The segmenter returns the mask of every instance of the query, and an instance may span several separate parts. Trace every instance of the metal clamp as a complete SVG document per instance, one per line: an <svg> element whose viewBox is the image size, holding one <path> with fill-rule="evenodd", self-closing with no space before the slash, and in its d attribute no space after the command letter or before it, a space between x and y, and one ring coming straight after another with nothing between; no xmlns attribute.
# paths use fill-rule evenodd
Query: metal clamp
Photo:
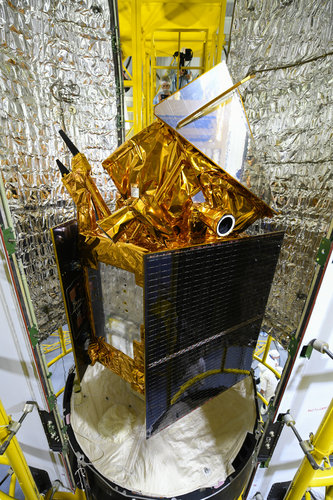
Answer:
<svg viewBox="0 0 333 500"><path fill-rule="evenodd" d="M321 353L326 354L333 359L333 354L329 349L329 344L318 339L314 339L309 343L311 344L313 348Z"/></svg>
<svg viewBox="0 0 333 500"><path fill-rule="evenodd" d="M299 443L301 448L306 456L310 464L314 470L324 470L324 467L323 467L316 462L311 454L311 451L315 450L314 449L314 448L310 442L311 441L303 440L295 427L295 421L291 415L289 414L291 413L286 413L282 418L286 425L292 429Z"/></svg>
<svg viewBox="0 0 333 500"><path fill-rule="evenodd" d="M20 418L18 422L14 421L10 422L10 423L7 427L7 428L10 432L10 433L6 439L2 444L0 448L0 457L4 454L8 447L11 441L21 427L22 423L28 414L28 413L32 412L33 409L36 404L37 407L37 403L32 401L27 401L24 407L22 416Z"/></svg>
<svg viewBox="0 0 333 500"><path fill-rule="evenodd" d="M314 339L309 342L309 344L304 346L301 353L301 357L305 357L309 359L311 357L313 349L314 349L323 354L327 354L332 360L333 358L333 352L329 350L329 344L318 339Z"/></svg>
<svg viewBox="0 0 333 500"><path fill-rule="evenodd" d="M80 486L85 492L85 493L87 500L91 500L92 499L90 486L88 478L86 471L86 468L88 464L85 462L85 458L84 455L79 452L76 452L75 454L77 462L78 467L76 472L78 473L81 485Z"/></svg>

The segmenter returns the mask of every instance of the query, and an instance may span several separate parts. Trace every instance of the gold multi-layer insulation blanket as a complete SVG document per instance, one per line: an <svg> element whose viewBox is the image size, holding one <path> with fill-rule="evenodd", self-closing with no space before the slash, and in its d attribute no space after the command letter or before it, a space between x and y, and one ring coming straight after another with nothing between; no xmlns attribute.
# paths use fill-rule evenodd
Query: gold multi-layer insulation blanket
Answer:
<svg viewBox="0 0 333 500"><path fill-rule="evenodd" d="M146 252L150 252L221 241L218 229L221 219L227 215L234 224L227 238L240 238L240 233L260 217L272 217L273 212L268 206L219 166L215 164L188 142L162 122L157 120L123 145L102 163L118 189L117 210L111 213L90 175L91 168L85 156L79 152L73 159L71 172L62 178L77 207L80 252L86 266L96 267L99 261L134 273L138 285L143 286L143 258ZM128 381L137 392L144 393L143 332L142 340L134 345L134 360L95 335L89 347L89 355L94 364L97 360ZM192 198L201 192L203 202L197 202Z"/></svg>
<svg viewBox="0 0 333 500"><path fill-rule="evenodd" d="M109 216L99 221L98 225L115 241L129 242L151 251L178 248L189 245L215 242L221 240L217 233L217 224L224 214L231 214L236 220L232 235L236 236L259 218L272 216L273 212L268 206L220 167L212 162L192 145L163 123L158 120L126 142L114 153L102 163L118 189L117 210ZM201 191L205 201L200 203L193 201L193 197Z"/></svg>

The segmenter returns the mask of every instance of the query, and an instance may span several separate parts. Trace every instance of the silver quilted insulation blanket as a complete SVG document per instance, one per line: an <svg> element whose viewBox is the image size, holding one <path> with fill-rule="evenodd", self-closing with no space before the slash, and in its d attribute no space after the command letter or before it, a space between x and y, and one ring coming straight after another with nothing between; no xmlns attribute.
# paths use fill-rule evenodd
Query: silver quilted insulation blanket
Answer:
<svg viewBox="0 0 333 500"><path fill-rule="evenodd" d="M98 0L98 5L90 0L75 2L64 0L13 0L3 0L0 4L0 104L1 135L0 152L1 171L18 241L18 256L22 259L37 317L40 332L44 337L65 323L64 310L50 234L50 228L74 216L73 202L63 188L55 160L59 158L68 167L70 163L70 157L58 134L58 129L63 128L91 163L94 177L99 177L98 184L105 199L112 203L114 188L109 184L100 163L117 147L116 89L112 56L109 4L107 0Z"/></svg>
<svg viewBox="0 0 333 500"><path fill-rule="evenodd" d="M268 305L265 322L266 330L272 329L272 333L286 344L292 331L297 327L314 272L316 256L320 242L328 229L333 213L332 113L332 57L333 3L329 0L237 0L235 9L230 56L228 62L234 81L240 80L249 72L289 65L289 68L258 73L255 79L240 89L257 146L251 161L256 165L251 181L252 189L265 198L279 213L271 227L285 228L286 235ZM304 64L294 64L308 59L314 59Z"/></svg>

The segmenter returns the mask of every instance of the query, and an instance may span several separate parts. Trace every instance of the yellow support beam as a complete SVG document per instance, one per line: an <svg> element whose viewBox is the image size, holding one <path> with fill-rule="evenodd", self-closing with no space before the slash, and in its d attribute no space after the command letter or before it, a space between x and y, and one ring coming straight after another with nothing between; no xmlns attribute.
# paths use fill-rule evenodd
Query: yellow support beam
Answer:
<svg viewBox="0 0 333 500"><path fill-rule="evenodd" d="M5 452L5 455L19 483L25 498L31 500L42 500L43 497L39 494L38 490L27 463L17 440L15 436L14 436L11 441ZM0 400L0 444L4 443L10 434L10 432L7 427L9 425L10 421ZM6 499L6 496L2 497Z"/></svg>
<svg viewBox="0 0 333 500"><path fill-rule="evenodd" d="M325 500L333 500L333 486L331 486L326 488L325 496Z"/></svg>
<svg viewBox="0 0 333 500"><path fill-rule="evenodd" d="M311 439L311 443L314 449L310 452L317 464L320 465L325 458L328 458L333 449L333 398L330 404L315 435ZM315 480L317 473L312 467L310 463L305 456L287 492L284 500L301 500L309 486Z"/></svg>
<svg viewBox="0 0 333 500"><path fill-rule="evenodd" d="M333 468L328 468L330 469L319 470L315 471L315 473L309 485L309 487L320 487L333 486Z"/></svg>
<svg viewBox="0 0 333 500"><path fill-rule="evenodd" d="M141 0L132 0L131 5L131 14L132 36L132 70L133 92L134 122L134 134L138 133L142 128L142 87L143 83L142 76L143 67L142 62L142 37L141 14Z"/></svg>
<svg viewBox="0 0 333 500"><path fill-rule="evenodd" d="M222 53L225 36L224 38L224 23L226 11L226 8L227 0L223 0L222 4L221 2L220 17L219 26L217 40L217 44L216 61L214 61L214 65L218 64L222 59Z"/></svg>

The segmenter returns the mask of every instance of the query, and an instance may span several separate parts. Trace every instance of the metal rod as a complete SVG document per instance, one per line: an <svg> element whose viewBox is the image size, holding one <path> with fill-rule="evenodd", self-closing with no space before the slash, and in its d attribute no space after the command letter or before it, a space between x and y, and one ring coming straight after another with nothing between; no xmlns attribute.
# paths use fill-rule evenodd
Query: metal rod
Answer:
<svg viewBox="0 0 333 500"><path fill-rule="evenodd" d="M311 453L312 458L315 460L316 464L321 463L324 458L329 456L332 450L333 444L333 398L321 422L317 431L311 441L314 450ZM310 485L312 481L320 472L315 471L309 462L307 457L304 458L283 500L301 500L305 492Z"/></svg>
<svg viewBox="0 0 333 500"><path fill-rule="evenodd" d="M332 359L333 359L333 354L328 348L324 347L324 349L323 349L326 354Z"/></svg>
<svg viewBox="0 0 333 500"><path fill-rule="evenodd" d="M265 363L266 363L267 358L269 353L270 348L273 338L270 334L267 339L267 340L264 352L262 359L262 362Z"/></svg>
<svg viewBox="0 0 333 500"><path fill-rule="evenodd" d="M15 436L6 450L6 455L13 471L19 481L22 490L25 497L30 500L41 500L41 496L39 493L36 485L21 449ZM7 439L8 435L8 429L6 428L10 422L1 401L0 404L0 443Z"/></svg>
<svg viewBox="0 0 333 500"><path fill-rule="evenodd" d="M62 129L61 130L60 128L59 133L65 143L72 154L74 156L75 156L80 152Z"/></svg>
<svg viewBox="0 0 333 500"><path fill-rule="evenodd" d="M215 104L218 104L221 99L240 86L240 85L253 78L256 75L248 75L248 76L217 96L184 118L177 123L177 128L180 128L186 125L192 121L199 118L204 114L207 109Z"/></svg>

